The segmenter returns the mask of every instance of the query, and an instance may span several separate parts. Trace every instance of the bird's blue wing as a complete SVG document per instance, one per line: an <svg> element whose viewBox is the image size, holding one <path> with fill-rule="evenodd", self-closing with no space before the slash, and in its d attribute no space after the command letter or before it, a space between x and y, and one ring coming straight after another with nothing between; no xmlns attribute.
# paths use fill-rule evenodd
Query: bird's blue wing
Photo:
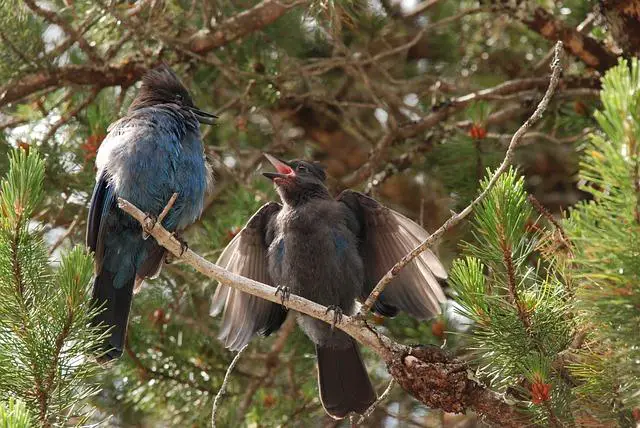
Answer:
<svg viewBox="0 0 640 428"><path fill-rule="evenodd" d="M216 316L224 309L219 337L224 343L226 347L232 350L239 350L256 334L267 336L278 329L286 318L287 310L282 306L223 285L219 285L212 299L211 315ZM223 251L218 260L217 264L235 273L269 285L273 285L268 271L266 231L270 219L281 210L281 206L273 201L266 204L250 219L245 227L234 238Z"/></svg>
<svg viewBox="0 0 640 428"><path fill-rule="evenodd" d="M359 192L347 190L340 194L337 199L348 207L356 224L356 231L360 244L360 253L364 263L366 281L361 298L366 298L376 284L399 260L416 247L429 236L428 232L408 218L382 205L375 200ZM447 300L438 281L448 278L446 271L435 254L431 250L426 250L404 268L387 287L379 298L374 308L380 315L395 316L398 310L402 310L419 319L427 318L441 312L440 305Z"/></svg>
<svg viewBox="0 0 640 428"><path fill-rule="evenodd" d="M100 272L102 264L104 251L104 236L106 229L106 219L115 202L115 194L113 188L109 183L104 170L98 178L93 193L91 200L87 224L86 245L95 253L96 272Z"/></svg>

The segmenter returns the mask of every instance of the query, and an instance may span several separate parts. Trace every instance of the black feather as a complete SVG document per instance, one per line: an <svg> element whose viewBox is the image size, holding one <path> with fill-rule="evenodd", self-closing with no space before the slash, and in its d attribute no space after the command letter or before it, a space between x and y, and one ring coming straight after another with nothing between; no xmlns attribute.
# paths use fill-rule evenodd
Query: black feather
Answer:
<svg viewBox="0 0 640 428"><path fill-rule="evenodd" d="M362 415L376 399L376 395L362 360L358 346L352 339L349 346L345 348L336 348L321 346L316 346L318 365L318 380L320 391L320 397L324 408L329 415L337 419L345 418L351 411Z"/></svg>

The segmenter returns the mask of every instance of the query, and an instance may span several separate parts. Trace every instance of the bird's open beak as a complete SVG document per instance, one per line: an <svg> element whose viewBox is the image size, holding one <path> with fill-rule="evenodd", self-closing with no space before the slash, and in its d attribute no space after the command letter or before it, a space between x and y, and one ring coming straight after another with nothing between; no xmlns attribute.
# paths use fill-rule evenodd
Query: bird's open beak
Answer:
<svg viewBox="0 0 640 428"><path fill-rule="evenodd" d="M268 172L263 173L264 176L272 180L279 178L286 178L291 177L295 175L294 170L285 162L267 153L263 154L276 169L278 171L274 173Z"/></svg>
<svg viewBox="0 0 640 428"><path fill-rule="evenodd" d="M197 119L200 123L207 124L211 125L215 123L215 119L217 119L217 116L213 114L205 112L201 110L194 107L190 107L189 110L195 115Z"/></svg>

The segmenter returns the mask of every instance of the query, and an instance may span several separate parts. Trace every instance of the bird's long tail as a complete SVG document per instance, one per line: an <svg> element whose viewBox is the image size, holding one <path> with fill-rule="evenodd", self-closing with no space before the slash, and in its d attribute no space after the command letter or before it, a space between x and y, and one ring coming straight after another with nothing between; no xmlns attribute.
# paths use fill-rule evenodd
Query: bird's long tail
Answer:
<svg viewBox="0 0 640 428"><path fill-rule="evenodd" d="M334 418L339 419L346 417L350 412L363 414L375 400L376 396L360 354L358 346L352 338L348 347L344 348L337 348L317 345L316 349L318 364L318 378L321 401L326 412Z"/></svg>
<svg viewBox="0 0 640 428"><path fill-rule="evenodd" d="M126 337L127 327L133 292L135 275L126 279L120 287L115 286L116 280L115 275L103 269L100 274L95 277L93 287L93 301L96 306L102 305L103 309L99 314L94 317L93 324L97 325L101 323L111 328L109 335L98 351L99 355L98 360L104 362L119 358L122 354Z"/></svg>

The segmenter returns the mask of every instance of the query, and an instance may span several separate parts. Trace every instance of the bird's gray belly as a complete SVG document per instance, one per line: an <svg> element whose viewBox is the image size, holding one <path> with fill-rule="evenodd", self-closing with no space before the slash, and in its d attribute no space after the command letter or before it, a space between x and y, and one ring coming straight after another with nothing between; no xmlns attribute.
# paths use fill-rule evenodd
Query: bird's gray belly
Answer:
<svg viewBox="0 0 640 428"><path fill-rule="evenodd" d="M274 284L289 287L292 293L326 306L338 306L347 315L352 314L355 307L355 300L360 294L363 282L363 266L356 247L355 238L341 231L338 240L334 229L324 232L292 234L276 236L269 250L269 267ZM317 344L330 345L339 347L348 344L348 336L338 331L332 332L328 324L306 316L300 316L299 323L307 335Z"/></svg>

